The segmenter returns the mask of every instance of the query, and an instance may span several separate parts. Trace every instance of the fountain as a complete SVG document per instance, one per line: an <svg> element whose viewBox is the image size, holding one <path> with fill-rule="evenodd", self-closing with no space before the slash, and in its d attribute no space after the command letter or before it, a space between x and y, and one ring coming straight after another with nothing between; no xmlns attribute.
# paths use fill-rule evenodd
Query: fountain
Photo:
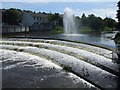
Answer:
<svg viewBox="0 0 120 90"><path fill-rule="evenodd" d="M72 9L71 9L67 7L66 9L65 7L63 20L64 28L64 34L77 34L76 24L75 21L75 17L74 17Z"/></svg>

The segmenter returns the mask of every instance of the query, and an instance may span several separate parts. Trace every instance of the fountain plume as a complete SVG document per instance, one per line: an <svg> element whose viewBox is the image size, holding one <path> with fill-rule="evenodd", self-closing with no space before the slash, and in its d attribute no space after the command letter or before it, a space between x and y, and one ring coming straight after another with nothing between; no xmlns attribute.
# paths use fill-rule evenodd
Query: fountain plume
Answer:
<svg viewBox="0 0 120 90"><path fill-rule="evenodd" d="M67 7L67 8L64 9L64 15L63 19L64 29L64 33L67 34L77 34L76 24L75 21L75 17L74 17L72 9L71 9Z"/></svg>

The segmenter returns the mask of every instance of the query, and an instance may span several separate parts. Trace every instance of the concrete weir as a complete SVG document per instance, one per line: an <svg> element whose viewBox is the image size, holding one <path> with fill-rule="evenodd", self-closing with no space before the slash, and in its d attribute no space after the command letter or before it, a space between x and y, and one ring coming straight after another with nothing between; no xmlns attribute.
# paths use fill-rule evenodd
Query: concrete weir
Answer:
<svg viewBox="0 0 120 90"><path fill-rule="evenodd" d="M47 68L54 67L54 70L49 69L49 74L51 70L51 73L55 75L58 73L58 72L54 72L57 70L60 72L59 73L64 73L65 75L59 76L58 78L62 79L60 80L58 80L57 83L55 83L57 87L63 87L63 88L67 87L82 88L86 88L105 89L112 88L117 89L118 85L118 82L119 64L112 61L112 52L113 51L102 48L95 46L88 45L84 44L71 42L55 40L39 39L2 39L4 40L0 41L1 43L0 47L2 48L0 55L4 60L2 60L3 66L2 68L5 73L7 71L5 70L10 70L15 68L19 70L19 66L21 63L23 67L28 66L31 66L35 68L36 66L40 68L44 66L44 68L49 64ZM21 57L19 56L27 58L32 57L36 59L31 60L31 59L19 61L19 59L16 59ZM53 87L55 86L47 82L51 80L51 78L48 78L43 82L49 84L48 87ZM14 57L14 53L19 55L15 56L16 58L11 58L10 61L8 58L11 53ZM66 77L66 74L65 73L70 74L68 73L72 74L72 76L67 76L68 77L69 77L69 81ZM27 61L28 62L33 62L28 65ZM73 77L77 79L77 81L72 78ZM36 69L35 73L38 72ZM42 84L43 85L39 84L44 87L44 85ZM47 78L49 75L46 75ZM63 84L61 84L61 81L62 81ZM69 82L69 84L64 84L67 83ZM43 68L41 69L45 71ZM40 79L40 75L39 73L39 77ZM27 56L25 55L30 54ZM42 75L45 74L44 72ZM7 55L4 54L8 53L7 54ZM21 53L21 54L17 54L19 53ZM57 77L52 77L55 78ZM86 83L85 85L83 84Z"/></svg>

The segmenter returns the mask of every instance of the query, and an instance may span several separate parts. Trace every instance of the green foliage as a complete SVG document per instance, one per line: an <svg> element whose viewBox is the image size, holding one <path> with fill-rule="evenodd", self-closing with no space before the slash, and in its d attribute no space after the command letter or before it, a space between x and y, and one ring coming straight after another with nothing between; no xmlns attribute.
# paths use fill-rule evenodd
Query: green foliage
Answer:
<svg viewBox="0 0 120 90"><path fill-rule="evenodd" d="M90 26L92 30L101 30L103 27L103 23L101 18L100 17L96 17L92 14L88 16L89 26Z"/></svg>
<svg viewBox="0 0 120 90"><path fill-rule="evenodd" d="M22 16L19 9L19 12L17 9L11 8L12 9L5 10L2 14L2 19L3 23L6 23L12 25L16 25L20 23L21 22L21 18Z"/></svg>
<svg viewBox="0 0 120 90"><path fill-rule="evenodd" d="M113 29L109 27L107 27L107 26L103 28L103 31L112 31Z"/></svg>
<svg viewBox="0 0 120 90"><path fill-rule="evenodd" d="M119 45L120 45L120 33L117 33L114 39L116 44Z"/></svg>
<svg viewBox="0 0 120 90"><path fill-rule="evenodd" d="M118 25L117 25L116 21L110 18L105 17L107 18L104 19L100 18L101 17L96 17L96 16L92 14L87 16L84 13L81 18L77 17L76 16L76 21L79 27L81 25L87 27L90 27L88 28L79 28L82 30L84 29L85 31L89 30L88 31L92 30L94 31L113 30L117 27L116 26L119 26L120 28L120 2L119 0L118 5L119 10L117 10L118 14L117 12L117 17L119 22ZM2 20L3 18L3 23L7 23L11 25L16 25L20 23L21 22L22 14L20 9L16 9L13 8L6 10L3 11ZM48 16L48 18L49 22L47 23L40 23L46 25L52 25L50 26L55 27L53 31L53 33L63 33L63 28L60 26L63 26L63 19L61 15L58 14L60 13L53 13L55 14L50 13L48 14L44 12L43 13L43 14L47 14ZM28 11L31 12L33 11Z"/></svg>
<svg viewBox="0 0 120 90"><path fill-rule="evenodd" d="M119 1L117 6L118 6L117 14L118 22L118 26L120 29L120 1Z"/></svg>
<svg viewBox="0 0 120 90"><path fill-rule="evenodd" d="M65 72L69 72L73 69L71 67L65 66L64 65L63 70L67 71Z"/></svg>
<svg viewBox="0 0 120 90"><path fill-rule="evenodd" d="M91 28L87 26L83 26L81 27L80 28L80 33L86 33L91 32Z"/></svg>
<svg viewBox="0 0 120 90"><path fill-rule="evenodd" d="M49 23L51 23L55 21L57 22L57 25L63 26L63 21L62 17L60 17L59 13L53 13L55 14L49 13L48 16Z"/></svg>
<svg viewBox="0 0 120 90"><path fill-rule="evenodd" d="M104 26L108 27L112 29L114 29L115 25L117 24L116 21L111 18L107 18L107 17L103 20L104 22Z"/></svg>
<svg viewBox="0 0 120 90"><path fill-rule="evenodd" d="M63 27L61 26L56 26L52 31L53 34L60 34L64 32L63 29Z"/></svg>
<svg viewBox="0 0 120 90"><path fill-rule="evenodd" d="M117 24L117 22L111 18L107 18L107 16L105 19L99 18L101 17L96 17L96 16L92 14L90 16L89 14L87 18L84 13L81 18L81 25L84 26L90 27L93 31L97 31L95 30L99 31L108 30L114 30L116 28Z"/></svg>
<svg viewBox="0 0 120 90"><path fill-rule="evenodd" d="M49 22L53 21L59 18L59 13L55 13L55 14L50 13L49 12L48 17Z"/></svg>
<svg viewBox="0 0 120 90"><path fill-rule="evenodd" d="M82 26L88 26L88 20L86 16L85 15L84 13L81 18L81 22Z"/></svg>

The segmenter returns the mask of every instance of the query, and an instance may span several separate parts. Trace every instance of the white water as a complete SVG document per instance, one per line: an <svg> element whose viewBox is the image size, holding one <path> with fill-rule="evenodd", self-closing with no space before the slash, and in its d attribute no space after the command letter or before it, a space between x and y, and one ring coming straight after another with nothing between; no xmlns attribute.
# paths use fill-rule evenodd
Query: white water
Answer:
<svg viewBox="0 0 120 90"><path fill-rule="evenodd" d="M77 31L75 21L75 17L74 17L72 9L71 9L67 7L67 8L64 9L64 15L63 19L64 29L64 33L67 34L77 34Z"/></svg>

